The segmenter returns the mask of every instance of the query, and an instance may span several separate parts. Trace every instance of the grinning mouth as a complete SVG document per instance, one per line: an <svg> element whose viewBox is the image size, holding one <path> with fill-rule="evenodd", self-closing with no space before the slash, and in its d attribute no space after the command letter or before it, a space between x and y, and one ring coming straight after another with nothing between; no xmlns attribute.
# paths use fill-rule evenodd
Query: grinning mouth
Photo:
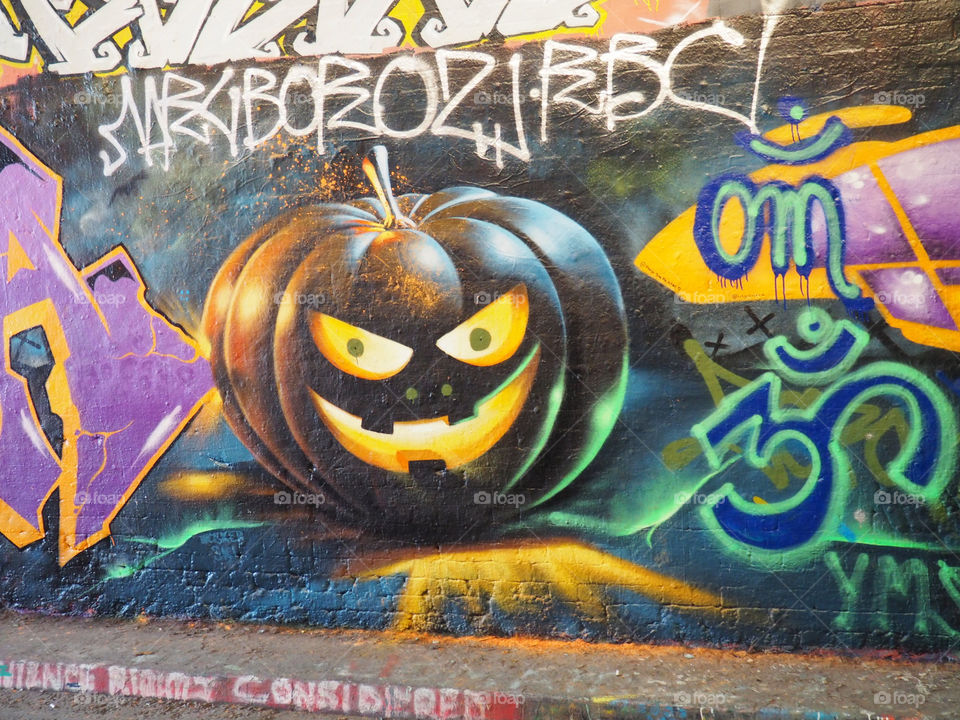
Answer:
<svg viewBox="0 0 960 720"><path fill-rule="evenodd" d="M410 473L410 463L421 461L443 461L448 469L454 469L483 455L495 445L515 422L527 400L538 369L541 352L538 344L514 373L489 395L477 403L475 414L450 426L447 416L414 421L394 422L392 433L380 433L362 428L361 418L345 411L312 391L311 395L321 419L340 444L352 454L363 461L389 471Z"/></svg>

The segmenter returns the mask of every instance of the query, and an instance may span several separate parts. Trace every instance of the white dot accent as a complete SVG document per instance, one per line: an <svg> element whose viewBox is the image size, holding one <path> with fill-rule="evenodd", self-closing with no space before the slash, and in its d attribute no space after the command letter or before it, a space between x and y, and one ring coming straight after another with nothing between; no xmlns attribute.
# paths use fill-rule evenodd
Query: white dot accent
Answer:
<svg viewBox="0 0 960 720"><path fill-rule="evenodd" d="M904 179L915 179L923 175L924 169L920 162L913 158L912 161L906 161L899 163L897 174L898 177Z"/></svg>

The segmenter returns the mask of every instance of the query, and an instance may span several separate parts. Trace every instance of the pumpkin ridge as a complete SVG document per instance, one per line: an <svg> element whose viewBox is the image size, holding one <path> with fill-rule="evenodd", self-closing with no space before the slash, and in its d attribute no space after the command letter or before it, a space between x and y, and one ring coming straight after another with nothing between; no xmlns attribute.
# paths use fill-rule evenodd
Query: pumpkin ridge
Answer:
<svg viewBox="0 0 960 720"><path fill-rule="evenodd" d="M275 355L274 335L257 330L263 321L274 323L287 302L285 283L276 284L277 275L266 276L275 283L266 290L267 302L264 306L265 312L256 316L257 325L252 327L238 316L238 306L252 285L259 284L265 268L289 266L298 257L311 251L313 246L301 242L303 234L321 233L326 229L339 228L345 216L335 215L331 217L308 217L293 228L287 227L276 233L250 256L241 271L224 330L223 344L227 354L236 353L239 359L246 362L247 381L260 385L275 385L277 378L273 362L266 362L265 357ZM270 419L278 410L270 399L276 395L262 392L241 393L237 401L243 417L262 442L301 483L316 491L330 486L326 481L320 488L314 486L312 464L305 455L298 454L299 448L294 438L287 436L279 425ZM235 386L245 378L239 374L241 369L235 361L227 368L231 386ZM343 501L335 488L331 488L331 499Z"/></svg>
<svg viewBox="0 0 960 720"><path fill-rule="evenodd" d="M600 244L586 229L560 211L529 199L498 195L484 188L458 185L429 194L393 195L383 147L368 156L364 168L377 194L341 204L318 204L293 210L259 228L230 255L209 293L204 325L210 332L212 365L228 422L265 467L282 481L322 488L332 498L324 513L375 534L425 542L453 524L477 536L496 519L515 518L564 489L593 458L619 412L627 346L625 310L618 281ZM438 439L467 461L455 463L428 439L420 448L414 429L446 416L448 428L477 413L477 402L503 383L536 345L538 360L524 399L513 407L503 433L487 448L473 447L469 436ZM314 405L314 394L360 422L363 432L349 448L332 432ZM523 332L514 328L515 312L482 310L521 283L526 286ZM310 333L310 318L320 311L346 324L322 350ZM522 507L476 502L474 495L508 490L528 498ZM522 339L510 356L498 355L508 331ZM463 328L452 347L472 349L447 353L436 341ZM402 430L395 446L404 472L393 471L391 439L399 422ZM392 364L398 349L381 339L393 340L410 353L403 365ZM382 443L379 465L364 441ZM368 352L366 376L353 367ZM419 292L429 285L436 290L432 304ZM329 353L344 353L339 365L332 364ZM472 333L483 332L475 346Z"/></svg>

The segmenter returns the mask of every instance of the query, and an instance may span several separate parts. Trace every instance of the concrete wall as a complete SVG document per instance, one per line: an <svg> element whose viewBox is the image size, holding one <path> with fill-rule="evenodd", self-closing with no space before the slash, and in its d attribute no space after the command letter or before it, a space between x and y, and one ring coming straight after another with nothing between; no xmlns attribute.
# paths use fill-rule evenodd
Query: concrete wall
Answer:
<svg viewBox="0 0 960 720"><path fill-rule="evenodd" d="M5 606L42 612L181 616L341 627L804 647L895 647L915 651L944 650L960 635L960 567L956 473L960 332L958 10L949 2L835 4L806 8L670 2L357 2L345 14L337 3L282 0L269 6L237 0L157 6L151 1L63 7L17 0L0 11L0 149L3 351L6 373L0 374L0 597Z"/></svg>

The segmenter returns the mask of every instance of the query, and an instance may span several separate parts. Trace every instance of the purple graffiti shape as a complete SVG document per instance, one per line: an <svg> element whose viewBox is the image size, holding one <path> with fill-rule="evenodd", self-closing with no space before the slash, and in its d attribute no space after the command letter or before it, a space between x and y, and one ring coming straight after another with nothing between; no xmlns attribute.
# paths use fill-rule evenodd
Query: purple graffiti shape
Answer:
<svg viewBox="0 0 960 720"><path fill-rule="evenodd" d="M62 180L34 157L6 131L0 127L0 290L0 315L3 319L2 353L5 368L0 381L0 532L20 548L44 536L41 508L54 490L59 490L59 554L61 565L109 534L110 523L169 444L203 403L213 385L212 374L196 343L148 305L140 273L122 246L81 271L72 264L59 241Z"/></svg>

